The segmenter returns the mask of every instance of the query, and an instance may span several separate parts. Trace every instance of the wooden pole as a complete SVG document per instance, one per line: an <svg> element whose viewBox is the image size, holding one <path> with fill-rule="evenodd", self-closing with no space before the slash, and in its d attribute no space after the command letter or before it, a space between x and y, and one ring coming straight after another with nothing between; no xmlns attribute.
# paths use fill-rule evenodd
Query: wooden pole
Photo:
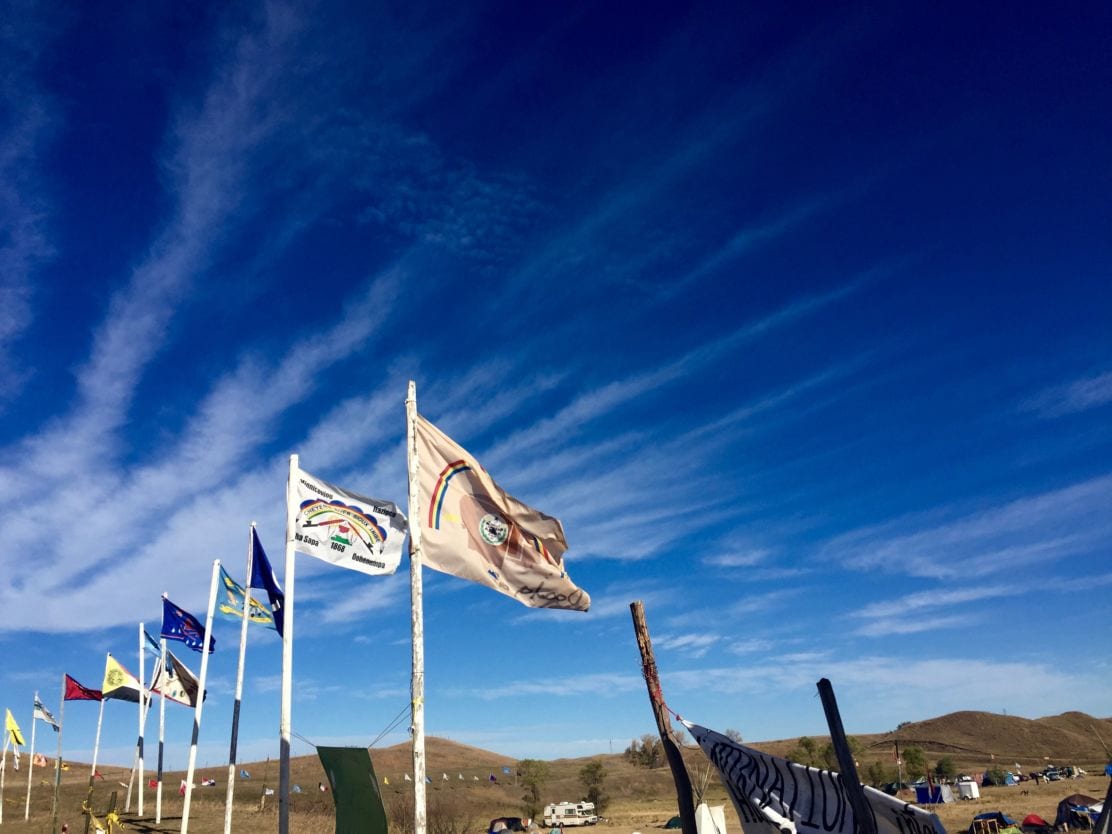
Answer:
<svg viewBox="0 0 1112 834"><path fill-rule="evenodd" d="M635 633L642 660L642 669L648 691L649 698L657 725L663 747L677 791L677 799L683 834L697 834L692 785L678 746L674 741L671 723L666 713L654 655L641 601L635 601L630 605Z"/></svg>
<svg viewBox="0 0 1112 834"><path fill-rule="evenodd" d="M856 834L877 834L875 820L858 776L853 755L849 748L844 729L831 684L828 679L823 678L817 684L831 736L831 740L837 759L843 785L854 814Z"/></svg>

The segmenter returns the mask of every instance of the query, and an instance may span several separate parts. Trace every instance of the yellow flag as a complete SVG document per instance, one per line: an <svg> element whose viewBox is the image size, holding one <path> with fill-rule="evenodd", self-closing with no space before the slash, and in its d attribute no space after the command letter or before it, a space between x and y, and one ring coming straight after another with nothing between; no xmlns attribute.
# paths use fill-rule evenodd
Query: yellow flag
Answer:
<svg viewBox="0 0 1112 834"><path fill-rule="evenodd" d="M110 655L108 655L102 689L104 699L116 699L139 703L140 699L140 688L137 679Z"/></svg>
<svg viewBox="0 0 1112 834"><path fill-rule="evenodd" d="M12 744L21 746L26 744L21 731L10 710L6 708L5 727L6 732L11 735Z"/></svg>

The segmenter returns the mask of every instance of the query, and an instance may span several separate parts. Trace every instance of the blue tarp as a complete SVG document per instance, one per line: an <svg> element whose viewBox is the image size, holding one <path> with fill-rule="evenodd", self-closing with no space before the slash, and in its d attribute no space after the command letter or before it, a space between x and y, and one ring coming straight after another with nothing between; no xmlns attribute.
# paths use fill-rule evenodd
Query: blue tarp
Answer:
<svg viewBox="0 0 1112 834"><path fill-rule="evenodd" d="M995 819L1001 827L1013 826L1017 825L1016 821L1000 811L983 812L975 816L974 821L991 819Z"/></svg>
<svg viewBox="0 0 1112 834"><path fill-rule="evenodd" d="M949 787L940 785L931 787L924 785L915 787L917 804L940 804L954 801L953 794Z"/></svg>

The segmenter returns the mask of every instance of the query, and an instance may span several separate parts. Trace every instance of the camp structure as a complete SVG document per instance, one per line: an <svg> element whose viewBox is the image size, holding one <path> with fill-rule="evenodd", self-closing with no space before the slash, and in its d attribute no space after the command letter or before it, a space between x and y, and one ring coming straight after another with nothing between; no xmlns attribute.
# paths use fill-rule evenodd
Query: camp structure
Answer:
<svg viewBox="0 0 1112 834"><path fill-rule="evenodd" d="M980 787L976 782L971 779L967 781L961 781L957 783L958 792L961 799L976 799L980 798Z"/></svg>
<svg viewBox="0 0 1112 834"><path fill-rule="evenodd" d="M973 819L968 830L969 834L998 834L1005 831L1019 834L1018 824L1015 820L1000 811L989 811L976 815Z"/></svg>
<svg viewBox="0 0 1112 834"><path fill-rule="evenodd" d="M696 808L696 824L698 834L726 834L726 824L723 805L709 806L705 803L700 803Z"/></svg>
<svg viewBox="0 0 1112 834"><path fill-rule="evenodd" d="M1021 830L1030 834L1048 834L1051 828L1050 824L1045 820L1036 814L1027 814L1021 824Z"/></svg>
<svg viewBox="0 0 1112 834"><path fill-rule="evenodd" d="M1071 828L1077 828L1092 829L1100 815L1101 801L1093 797L1081 794L1073 794L1058 802L1055 826L1067 826Z"/></svg>
<svg viewBox="0 0 1112 834"><path fill-rule="evenodd" d="M1018 784L1018 780L1014 773L1010 772L994 771L985 771L982 778L981 783L984 787L993 786L1013 786Z"/></svg>
<svg viewBox="0 0 1112 834"><path fill-rule="evenodd" d="M921 805L928 804L938 804L951 803L955 801L952 789L949 785L922 785L916 787L916 803Z"/></svg>

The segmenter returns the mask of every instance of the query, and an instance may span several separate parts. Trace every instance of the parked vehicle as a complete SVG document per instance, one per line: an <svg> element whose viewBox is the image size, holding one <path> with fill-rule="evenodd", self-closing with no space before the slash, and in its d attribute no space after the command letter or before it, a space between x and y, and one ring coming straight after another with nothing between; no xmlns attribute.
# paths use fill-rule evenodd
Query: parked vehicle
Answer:
<svg viewBox="0 0 1112 834"><path fill-rule="evenodd" d="M545 806L543 818L545 826L558 826L562 827L592 825L596 824L598 820L594 804L589 802L572 803L568 801Z"/></svg>

